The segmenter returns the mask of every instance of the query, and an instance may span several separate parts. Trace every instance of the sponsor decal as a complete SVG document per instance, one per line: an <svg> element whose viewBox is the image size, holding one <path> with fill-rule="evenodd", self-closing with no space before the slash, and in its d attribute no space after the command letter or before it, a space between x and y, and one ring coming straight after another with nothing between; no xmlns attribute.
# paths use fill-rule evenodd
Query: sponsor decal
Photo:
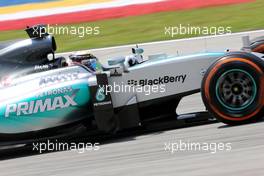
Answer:
<svg viewBox="0 0 264 176"><path fill-rule="evenodd" d="M140 85L138 86L155 85L160 85L170 83L184 83L186 81L187 75L185 74L186 75L170 76L165 76L154 79L148 79L132 80L128 80L127 84L129 85L133 85L135 86Z"/></svg>
<svg viewBox="0 0 264 176"><path fill-rule="evenodd" d="M39 71L44 70L48 70L50 68L49 65L35 65L34 70L38 71L41 70Z"/></svg>
<svg viewBox="0 0 264 176"><path fill-rule="evenodd" d="M105 73L103 74L98 74L96 75L98 86L93 87L92 90L92 94L95 96L92 96L93 102L93 106L99 108L97 107L104 106L112 106L112 103L110 94L107 94L104 86L107 85L108 85L108 79L106 74Z"/></svg>
<svg viewBox="0 0 264 176"><path fill-rule="evenodd" d="M42 92L35 97L42 97L56 95L62 94L66 94L74 91L74 90L71 86L67 86L65 87L64 87L56 89L49 90L45 92Z"/></svg>
<svg viewBox="0 0 264 176"><path fill-rule="evenodd" d="M107 102L94 103L94 107L102 106L107 105L111 105L113 103L110 101L105 101Z"/></svg>
<svg viewBox="0 0 264 176"><path fill-rule="evenodd" d="M106 97L105 94L104 88L103 87L99 87L96 93L96 100L100 102L104 101Z"/></svg>
<svg viewBox="0 0 264 176"><path fill-rule="evenodd" d="M79 90L75 90L72 94L70 97L70 95L66 95L58 96L54 98L50 98L35 100L27 102L23 102L11 104L9 104L6 106L5 115L6 118L10 117L10 115L14 115L18 116L35 114L43 112L55 111L54 110L67 108L72 106L76 106L78 105L76 101L74 100Z"/></svg>
<svg viewBox="0 0 264 176"><path fill-rule="evenodd" d="M76 73L61 74L50 76L40 78L40 82L39 85L42 86L48 85L51 84L64 82L71 81L79 79L79 72L74 72Z"/></svg>
<svg viewBox="0 0 264 176"><path fill-rule="evenodd" d="M95 107L100 106L109 105L113 103L110 101L104 101L108 98L106 96L104 87L99 86L97 90L95 98L96 98L97 102L95 103L94 104Z"/></svg>

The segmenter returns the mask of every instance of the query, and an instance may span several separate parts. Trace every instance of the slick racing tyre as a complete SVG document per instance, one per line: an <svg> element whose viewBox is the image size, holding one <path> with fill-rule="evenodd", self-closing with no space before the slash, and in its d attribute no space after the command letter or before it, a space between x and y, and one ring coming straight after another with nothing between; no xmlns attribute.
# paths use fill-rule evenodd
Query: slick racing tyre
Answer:
<svg viewBox="0 0 264 176"><path fill-rule="evenodd" d="M263 71L264 73L263 61L259 58L254 55L247 53L230 53L217 61L208 69L203 79L201 91L203 100L206 107L212 115L220 121L230 125L236 125L240 124L249 123L257 120L262 117L264 97L264 78Z"/></svg>

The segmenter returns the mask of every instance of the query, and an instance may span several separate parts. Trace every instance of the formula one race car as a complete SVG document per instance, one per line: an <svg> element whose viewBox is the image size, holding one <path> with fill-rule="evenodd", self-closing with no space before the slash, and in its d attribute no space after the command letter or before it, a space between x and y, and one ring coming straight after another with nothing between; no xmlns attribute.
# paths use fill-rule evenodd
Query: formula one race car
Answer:
<svg viewBox="0 0 264 176"><path fill-rule="evenodd" d="M132 49L133 55L108 60L108 65L101 65L97 58L91 54L81 53L71 55L69 59L49 57L49 55L54 56L56 45L54 38L46 33L39 35L33 33L41 30L42 26L35 26L27 29L30 39L16 43L0 50L0 60L1 64L0 75L1 79L0 90L0 131L1 137L12 136L28 136L56 129L66 131L71 126L84 125L88 130L95 130L107 133L113 133L126 129L142 126L148 121L173 118L177 117L175 111L180 101L184 97L201 91L204 103L209 113L220 121L233 125L252 122L262 118L264 99L264 64L263 60L264 46L264 40L260 39L250 43L248 38L243 39L245 44L241 51L235 52L206 53L183 56L167 56L162 54L150 56L148 60L142 58L143 49L137 47Z"/></svg>

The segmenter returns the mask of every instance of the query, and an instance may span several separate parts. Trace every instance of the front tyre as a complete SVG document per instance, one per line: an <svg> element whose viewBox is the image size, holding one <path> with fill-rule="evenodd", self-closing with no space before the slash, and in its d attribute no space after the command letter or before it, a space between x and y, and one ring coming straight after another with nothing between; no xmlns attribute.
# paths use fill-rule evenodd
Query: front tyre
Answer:
<svg viewBox="0 0 264 176"><path fill-rule="evenodd" d="M202 91L202 97L205 105L209 111L214 116L220 121L231 125L235 125L252 122L257 120L262 117L262 113L264 98L264 90L263 61L254 55L246 53L231 53L226 56L220 59L211 66L207 71L203 79L201 93Z"/></svg>

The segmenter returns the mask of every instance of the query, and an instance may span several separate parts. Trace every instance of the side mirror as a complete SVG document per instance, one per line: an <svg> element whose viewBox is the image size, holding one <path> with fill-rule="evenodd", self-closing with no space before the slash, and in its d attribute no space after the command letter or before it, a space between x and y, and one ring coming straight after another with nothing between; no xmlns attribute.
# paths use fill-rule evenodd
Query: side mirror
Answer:
<svg viewBox="0 0 264 176"><path fill-rule="evenodd" d="M140 55L144 53L144 49L140 48L132 48L132 53L135 54Z"/></svg>

